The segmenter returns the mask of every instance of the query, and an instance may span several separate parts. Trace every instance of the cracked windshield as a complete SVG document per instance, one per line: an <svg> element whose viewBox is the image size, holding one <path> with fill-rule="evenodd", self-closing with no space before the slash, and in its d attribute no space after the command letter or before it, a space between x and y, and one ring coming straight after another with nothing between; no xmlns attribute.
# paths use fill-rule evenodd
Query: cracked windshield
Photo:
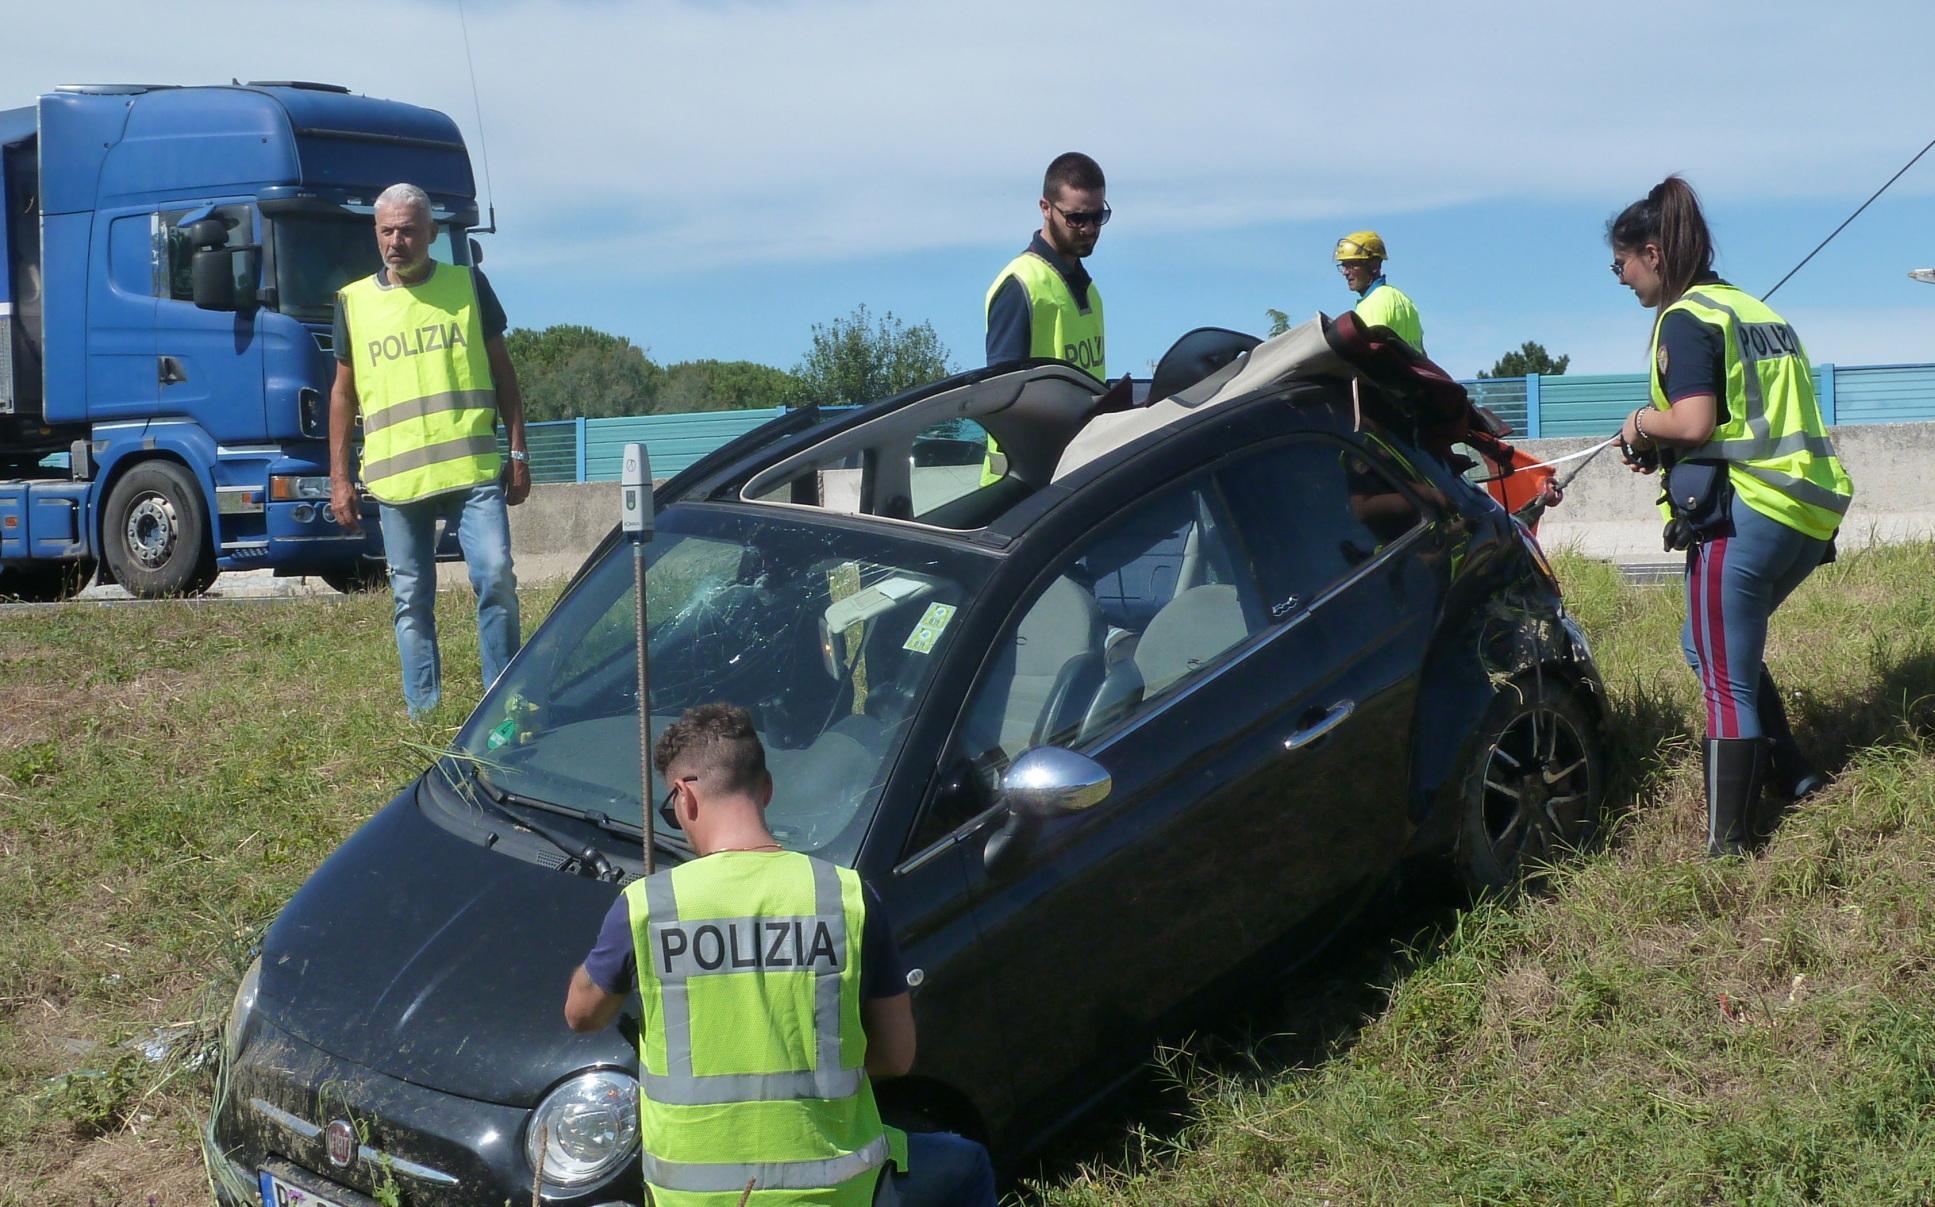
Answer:
<svg viewBox="0 0 1935 1207"><path fill-rule="evenodd" d="M775 835L787 847L843 861L856 849L907 723L952 632L952 620L983 572L982 558L953 549L833 526L687 507L666 514L646 553L652 738L688 707L723 699L749 709L764 745L777 789L768 815ZM495 787L513 795L607 814L616 821L639 823L639 752L636 700L634 567L631 546L620 542L559 605L558 615L508 670L458 738L458 752L479 762ZM665 790L654 775L654 800Z"/></svg>

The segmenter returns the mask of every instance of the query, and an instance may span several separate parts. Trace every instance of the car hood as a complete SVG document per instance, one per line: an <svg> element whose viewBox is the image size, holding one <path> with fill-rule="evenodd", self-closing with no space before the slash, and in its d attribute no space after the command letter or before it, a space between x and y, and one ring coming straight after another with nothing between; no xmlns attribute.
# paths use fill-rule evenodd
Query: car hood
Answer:
<svg viewBox="0 0 1935 1207"><path fill-rule="evenodd" d="M576 1035L564 1023L563 1006L571 973L591 947L618 887L550 869L489 849L452 833L424 816L415 786L392 801L324 862L287 905L265 937L258 1009L283 1029L333 1055L407 1082L474 1099L509 1105L533 1105L556 1080L590 1064L636 1066L636 1053L616 1027L594 1035Z"/></svg>

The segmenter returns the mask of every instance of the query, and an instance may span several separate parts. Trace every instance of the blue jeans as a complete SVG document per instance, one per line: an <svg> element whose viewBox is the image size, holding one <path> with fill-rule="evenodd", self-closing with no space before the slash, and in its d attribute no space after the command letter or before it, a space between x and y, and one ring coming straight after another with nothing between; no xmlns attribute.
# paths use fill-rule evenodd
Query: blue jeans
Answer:
<svg viewBox="0 0 1935 1207"><path fill-rule="evenodd" d="M501 484L494 481L400 505L380 504L380 519L394 599L394 618L405 702L412 717L420 717L438 705L441 691L441 671L435 623L437 520L455 525L477 602L477 619L483 683L487 689L520 648L520 622L506 505Z"/></svg>
<svg viewBox="0 0 1935 1207"><path fill-rule="evenodd" d="M1830 545L1759 513L1736 496L1731 503L1732 535L1688 548L1686 579L1687 616L1682 635L1683 655L1701 681L1707 717L1707 737L1722 739L1751 739L1766 736L1757 705L1763 670L1762 660L1770 615L1818 565Z"/></svg>
<svg viewBox="0 0 1935 1207"><path fill-rule="evenodd" d="M900 1207L996 1207L994 1172L988 1152L981 1144L952 1133L909 1133L907 1137L910 1172L891 1175L891 1194L877 1194L875 1203L892 1203Z"/></svg>

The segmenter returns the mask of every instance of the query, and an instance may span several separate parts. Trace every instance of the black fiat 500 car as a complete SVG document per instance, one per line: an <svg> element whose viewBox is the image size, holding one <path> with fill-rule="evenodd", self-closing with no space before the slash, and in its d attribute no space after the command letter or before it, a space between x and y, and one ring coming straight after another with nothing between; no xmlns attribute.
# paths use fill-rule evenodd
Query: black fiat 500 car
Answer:
<svg viewBox="0 0 1935 1207"><path fill-rule="evenodd" d="M1192 332L1159 367L1145 403L1061 363L1030 362L975 371L834 418L801 411L724 448L658 490L656 535L647 547L651 726L714 699L749 708L770 755L773 831L789 847L854 867L879 890L905 953L920 1031L917 1071L879 1088L888 1114L977 1135L1010 1164L1147 1060L1151 1041L1236 984L1291 968L1316 953L1402 864L1445 859L1473 886L1504 885L1593 832L1600 786L1602 685L1543 558L1525 530L1462 476L1453 446L1475 414L1423 365L1321 317L1267 343L1216 331ZM619 887L642 873L633 554L614 531L441 758L327 859L280 914L235 998L222 1091L204 1142L225 1201L326 1203L499 1204L529 1195L541 1136L548 1203L638 1202L635 1005L605 1034L574 1035L561 1018L566 983ZM659 833L661 866L691 856L679 833Z"/></svg>

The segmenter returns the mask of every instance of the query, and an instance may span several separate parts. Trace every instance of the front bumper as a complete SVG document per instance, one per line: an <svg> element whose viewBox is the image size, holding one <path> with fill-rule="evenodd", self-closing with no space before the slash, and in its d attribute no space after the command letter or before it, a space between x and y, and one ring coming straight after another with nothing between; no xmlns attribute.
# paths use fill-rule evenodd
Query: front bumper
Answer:
<svg viewBox="0 0 1935 1207"><path fill-rule="evenodd" d="M243 1050L232 1066L203 1135L204 1154L220 1202L234 1206L259 1203L258 1170L265 1166L291 1172L347 1203L360 1205L392 1188L412 1207L498 1207L506 1201L528 1202L533 1172L523 1153L528 1109L468 1099L405 1082L334 1056L295 1038L260 1016L250 1022ZM642 1193L635 1160L613 1180L579 1194L546 1194L544 1202L564 1207L639 1201ZM358 1135L357 1151L344 1167L330 1162L324 1129L333 1121L346 1120Z"/></svg>

